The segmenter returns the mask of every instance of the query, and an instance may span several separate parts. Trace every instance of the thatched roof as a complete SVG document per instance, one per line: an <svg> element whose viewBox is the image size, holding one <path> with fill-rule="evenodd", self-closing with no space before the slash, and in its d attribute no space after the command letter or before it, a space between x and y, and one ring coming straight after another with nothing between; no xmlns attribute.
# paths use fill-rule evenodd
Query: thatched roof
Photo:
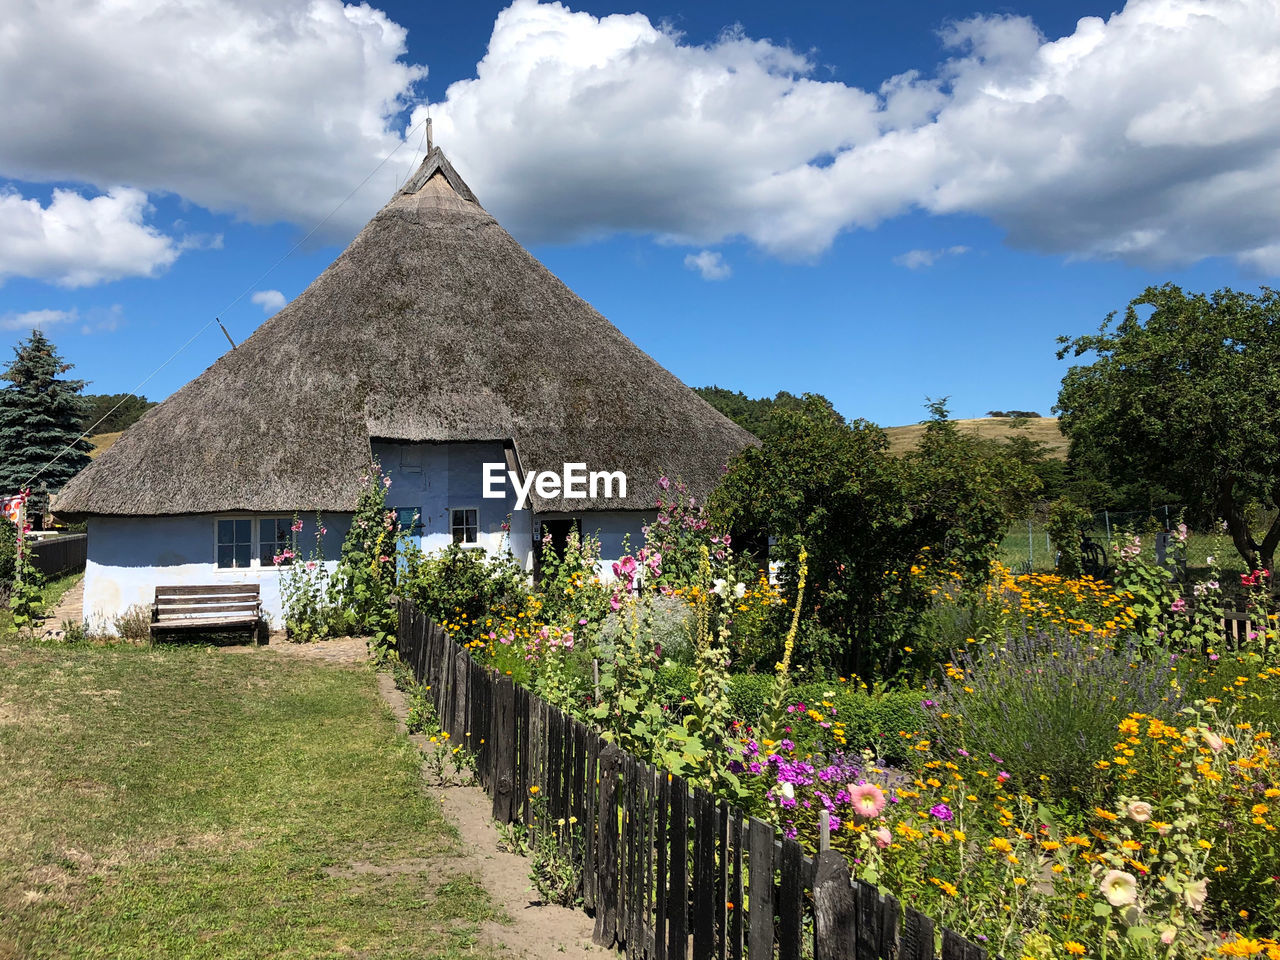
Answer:
<svg viewBox="0 0 1280 960"><path fill-rule="evenodd" d="M537 511L652 507L654 481L662 474L683 478L694 493L708 494L728 459L753 440L648 356L527 252L484 209L436 147L413 177L308 288L245 341L145 416L62 490L58 512L71 515L164 515L229 511L348 511L354 507L358 476L370 455L370 440L445 442L487 440L512 442L523 470L559 470L567 460L628 474L627 501L554 500L532 497Z"/></svg>

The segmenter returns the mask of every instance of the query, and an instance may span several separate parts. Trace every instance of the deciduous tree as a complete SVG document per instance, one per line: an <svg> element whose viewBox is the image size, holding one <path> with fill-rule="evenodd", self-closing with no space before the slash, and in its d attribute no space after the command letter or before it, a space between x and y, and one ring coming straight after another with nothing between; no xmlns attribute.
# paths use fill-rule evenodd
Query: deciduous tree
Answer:
<svg viewBox="0 0 1280 960"><path fill-rule="evenodd" d="M1131 302L1120 317L1111 312L1095 334L1060 340L1059 358L1093 356L1092 363L1073 366L1063 380L1057 405L1063 430L1071 440L1071 458L1103 472L1113 485L1141 483L1170 490L1201 523L1222 517L1238 551L1251 568L1270 567L1280 540L1280 517L1257 536L1247 520L1252 502L1271 510L1280 509L1280 294L1266 287L1253 294L1224 289L1210 295L1190 294L1171 284L1149 288Z"/></svg>

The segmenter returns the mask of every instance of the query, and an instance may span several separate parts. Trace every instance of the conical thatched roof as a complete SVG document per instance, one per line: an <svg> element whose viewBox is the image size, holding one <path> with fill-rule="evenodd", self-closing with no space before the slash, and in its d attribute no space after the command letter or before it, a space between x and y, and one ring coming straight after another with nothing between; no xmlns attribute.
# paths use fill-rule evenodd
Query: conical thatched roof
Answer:
<svg viewBox="0 0 1280 960"><path fill-rule="evenodd" d="M536 510L651 508L654 481L663 473L684 479L695 493L708 494L727 460L753 440L649 357L521 247L484 209L436 147L413 177L312 284L243 343L149 413L62 490L58 513L74 515L164 515L228 511L351 511L357 494L357 477L370 456L370 440L457 442L479 440L512 441L522 469L560 471L565 462L585 462L590 470L623 470L629 479L627 501L532 499Z"/></svg>

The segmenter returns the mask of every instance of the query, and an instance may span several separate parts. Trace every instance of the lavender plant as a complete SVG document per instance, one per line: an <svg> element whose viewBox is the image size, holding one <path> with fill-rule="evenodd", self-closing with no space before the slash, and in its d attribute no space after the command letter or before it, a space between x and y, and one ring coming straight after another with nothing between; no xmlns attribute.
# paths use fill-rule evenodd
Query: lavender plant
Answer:
<svg viewBox="0 0 1280 960"><path fill-rule="evenodd" d="M1118 723L1134 712L1172 718L1183 704L1173 659L1143 659L1134 645L1110 649L1069 635L1053 636L1042 634L1012 636L1000 644L989 644L961 654L947 666L945 679L935 684L925 707L939 739L973 755L988 756L1016 781L1017 789L1045 798L1078 795L1081 802L1091 802L1099 793L1101 774L1096 762L1111 756Z"/></svg>

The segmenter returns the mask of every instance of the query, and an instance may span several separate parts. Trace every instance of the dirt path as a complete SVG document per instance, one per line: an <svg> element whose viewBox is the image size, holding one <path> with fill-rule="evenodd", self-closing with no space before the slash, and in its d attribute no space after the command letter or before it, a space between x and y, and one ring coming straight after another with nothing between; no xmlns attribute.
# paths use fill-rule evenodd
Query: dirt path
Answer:
<svg viewBox="0 0 1280 960"><path fill-rule="evenodd" d="M591 942L593 922L584 912L539 902L529 880L529 861L524 857L499 850L497 829L491 817L492 801L477 784L429 788L439 800L447 816L457 827L470 852L485 887L513 920L511 925L487 924L485 933L517 957L535 958L562 957L572 960L584 960L617 957L616 952L598 947ZM380 692L392 709L403 732L407 709L406 698L386 673L379 673L378 680ZM424 750L435 749L425 736L411 734L410 739Z"/></svg>
<svg viewBox="0 0 1280 960"><path fill-rule="evenodd" d="M40 628L40 633L43 639L60 639L64 636L63 626L64 622L82 623L84 618L83 610L84 580L82 575L76 582L63 596L57 605L48 612Z"/></svg>
<svg viewBox="0 0 1280 960"><path fill-rule="evenodd" d="M512 920L512 924L486 923L482 931L491 942L514 956L534 960L560 956L569 960L599 960L618 957L615 952L598 947L591 942L593 922L584 912L540 903L529 879L529 859L498 849L499 836L491 815L492 801L479 786L471 783L441 787L433 785L425 787L438 798L447 817L457 828L486 890ZM288 643L282 635L273 635L268 650L279 654L347 668L368 661L367 644L363 638L344 638L307 644ZM387 673L378 673L378 690L395 715L401 732L406 734L407 699ZM426 736L409 735L410 741L424 750L435 749ZM255 652L252 646L223 648L230 651Z"/></svg>

